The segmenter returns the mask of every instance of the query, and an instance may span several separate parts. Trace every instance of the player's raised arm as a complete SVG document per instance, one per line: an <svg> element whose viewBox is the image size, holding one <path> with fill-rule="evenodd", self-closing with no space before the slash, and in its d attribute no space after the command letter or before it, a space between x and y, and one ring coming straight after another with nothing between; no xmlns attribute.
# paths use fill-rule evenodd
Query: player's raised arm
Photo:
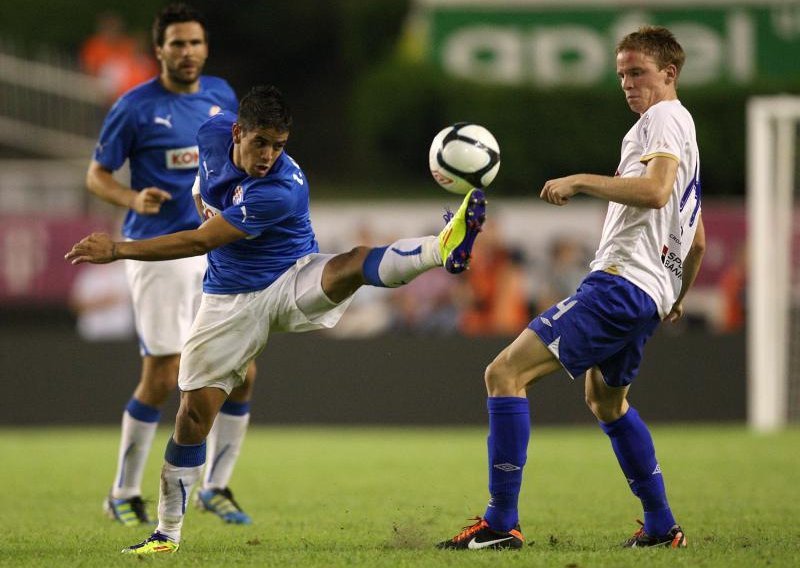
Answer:
<svg viewBox="0 0 800 568"><path fill-rule="evenodd" d="M228 223L223 217L218 215L208 220L199 228L137 241L114 242L108 235L101 233L93 233L74 245L64 257L73 264L91 263L100 264L108 263L120 259L127 259L147 261L167 260L201 255L228 243L244 238L248 234Z"/></svg>
<svg viewBox="0 0 800 568"><path fill-rule="evenodd" d="M546 181L540 193L540 198L554 205L565 205L571 197L578 193L583 193L609 201L631 206L658 209L665 205L671 194L677 174L678 160L671 156L659 155L649 160L644 175L640 177L616 177L588 174L578 174Z"/></svg>

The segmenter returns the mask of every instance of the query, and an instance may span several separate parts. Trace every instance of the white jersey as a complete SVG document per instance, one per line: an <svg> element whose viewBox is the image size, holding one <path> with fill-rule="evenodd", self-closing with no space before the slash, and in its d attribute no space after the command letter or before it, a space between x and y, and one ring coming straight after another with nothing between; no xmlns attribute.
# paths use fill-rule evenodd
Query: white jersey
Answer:
<svg viewBox="0 0 800 568"><path fill-rule="evenodd" d="M628 206L613 202L609 203L600 243L591 265L592 270L604 270L622 276L646 292L654 301L662 318L669 313L680 292L682 281L682 264L694 239L700 212L701 188L699 176L700 164L694 124L691 114L676 99L657 103L648 109L624 137L621 150L621 159L616 175L623 177L640 177L644 175L648 161L657 156L667 156L678 161L678 170L672 194L664 208L656 209Z"/></svg>

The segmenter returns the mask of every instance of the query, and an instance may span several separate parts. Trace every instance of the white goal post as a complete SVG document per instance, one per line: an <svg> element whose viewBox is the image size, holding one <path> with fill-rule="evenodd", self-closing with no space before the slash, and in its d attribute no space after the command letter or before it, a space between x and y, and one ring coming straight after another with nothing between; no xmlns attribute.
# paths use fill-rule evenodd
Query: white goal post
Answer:
<svg viewBox="0 0 800 568"><path fill-rule="evenodd" d="M748 396L748 425L759 431L777 430L785 426L790 416L791 385L800 371L789 364L793 343L792 318L793 304L792 253L794 202L797 180L797 140L800 123L800 96L761 96L750 99L747 108L747 172L748 270L747 300Z"/></svg>

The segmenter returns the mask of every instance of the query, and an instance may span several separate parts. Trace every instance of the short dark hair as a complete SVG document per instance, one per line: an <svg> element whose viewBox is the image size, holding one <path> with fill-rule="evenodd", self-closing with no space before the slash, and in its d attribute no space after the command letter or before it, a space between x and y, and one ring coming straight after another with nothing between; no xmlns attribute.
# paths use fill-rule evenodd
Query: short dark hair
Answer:
<svg viewBox="0 0 800 568"><path fill-rule="evenodd" d="M282 94L275 86L255 86L241 99L238 114L237 121L243 130L248 131L264 128L271 128L279 132L286 132L290 131L292 124L291 112Z"/></svg>
<svg viewBox="0 0 800 568"><path fill-rule="evenodd" d="M617 45L616 51L617 55L622 51L635 51L653 57L660 70L670 64L674 64L679 75L686 58L685 52L672 33L667 28L660 26L643 26L636 31L625 36Z"/></svg>
<svg viewBox="0 0 800 568"><path fill-rule="evenodd" d="M184 3L171 3L162 9L153 22L152 31L152 39L154 46L163 47L165 39L165 31L168 26L176 23L197 22L203 29L205 39L208 40L208 35L206 21L203 15L196 9Z"/></svg>

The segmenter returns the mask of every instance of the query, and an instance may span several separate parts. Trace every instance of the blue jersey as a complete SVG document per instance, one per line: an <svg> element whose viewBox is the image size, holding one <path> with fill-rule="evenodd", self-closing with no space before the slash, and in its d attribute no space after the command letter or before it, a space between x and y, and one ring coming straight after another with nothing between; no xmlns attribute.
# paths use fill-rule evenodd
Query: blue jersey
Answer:
<svg viewBox="0 0 800 568"><path fill-rule="evenodd" d="M203 122L221 110L238 110L238 104L235 94L227 82L217 77L201 76L199 92L189 94L176 94L165 89L156 78L139 85L122 96L110 110L104 122L93 158L110 172L119 169L128 158L130 162L131 187L137 191L147 187L157 187L171 193L172 199L163 203L158 215L140 215L131 209L127 214L122 230L124 236L134 239L142 239L198 227L199 217L190 192L199 166L196 133Z"/></svg>
<svg viewBox="0 0 800 568"><path fill-rule="evenodd" d="M208 253L208 267L204 282L204 291L213 294L233 294L265 289L299 259L319 250L310 221L308 183L298 164L285 152L281 154L264 178L252 178L235 166L232 160L233 143L231 131L235 113L224 112L215 116L202 125L197 136L200 155L200 190L207 218L220 213L228 223L247 233L248 237L222 246Z"/></svg>

